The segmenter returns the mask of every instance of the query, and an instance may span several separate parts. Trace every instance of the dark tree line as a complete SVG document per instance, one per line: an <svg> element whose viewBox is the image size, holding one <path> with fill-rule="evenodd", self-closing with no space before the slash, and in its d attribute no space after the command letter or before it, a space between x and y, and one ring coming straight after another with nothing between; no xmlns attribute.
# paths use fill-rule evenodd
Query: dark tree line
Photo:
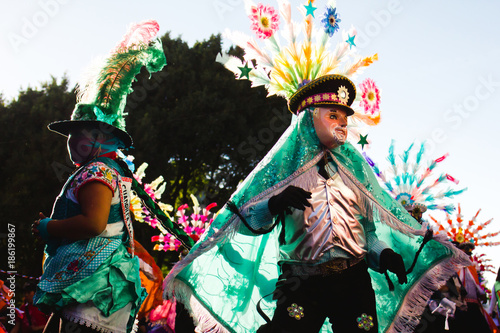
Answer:
<svg viewBox="0 0 500 333"><path fill-rule="evenodd" d="M134 139L134 148L124 153L134 155L137 168L143 161L149 164L145 181L149 182L162 175L168 184L161 200L176 207L188 201L189 194L194 194L204 205L215 201L221 207L238 185L272 146L290 122L290 115L286 109L286 102L280 98L266 98L267 93L264 88L251 88L248 80L235 80L234 75L214 60L221 49L221 36L214 36L191 47L179 38L174 39L167 33L162 39L168 65L161 71L150 76L145 70L138 76L127 102L127 130ZM18 273L33 276L40 276L43 244L36 243L30 233L30 226L40 211L50 215L53 202L65 180L74 169L67 157L65 138L47 130L46 125L53 121L69 119L75 103L74 87L69 87L67 78L57 79L53 77L38 89L24 89L14 101L6 102L0 97L0 157L2 177L0 177L0 207L1 219L0 244L2 253L6 253L8 222L16 228L16 269ZM145 225L137 225L137 238L147 249L151 250L150 236L156 232ZM7 261L3 259L0 269L8 270ZM241 49L230 49L231 54L241 55Z"/></svg>

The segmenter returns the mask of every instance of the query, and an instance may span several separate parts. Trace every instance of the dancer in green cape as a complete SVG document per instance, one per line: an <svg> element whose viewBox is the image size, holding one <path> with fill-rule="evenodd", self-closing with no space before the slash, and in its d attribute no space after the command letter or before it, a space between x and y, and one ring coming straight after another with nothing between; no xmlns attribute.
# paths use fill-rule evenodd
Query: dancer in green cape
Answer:
<svg viewBox="0 0 500 333"><path fill-rule="evenodd" d="M250 79L254 85L265 85L270 94L279 94L288 100L289 109L294 115L290 126L270 151L243 182L217 215L210 228L185 258L175 265L165 281L165 297L173 296L188 309L199 332L353 332L359 330L387 332L413 332L428 299L458 268L470 262L445 239L430 239L432 233L410 216L402 206L380 187L371 168L348 138L366 143L366 135L361 134L363 124L373 125L379 122L379 90L369 78L362 83L358 95L351 76L378 59L376 55L361 59L354 53L355 30L347 32L334 53L328 53L328 39L336 30L340 21L331 3L325 14L323 33L312 34L312 2L306 4L304 13L305 41L298 43L288 1L280 1L280 11L288 27L290 45L282 48L274 33L278 28L277 11L261 4L247 7L259 37L268 39L269 53L264 52L253 39L237 34L228 35L246 50L245 61L225 55L218 58L226 67ZM312 35L318 36L318 43L312 44Z"/></svg>

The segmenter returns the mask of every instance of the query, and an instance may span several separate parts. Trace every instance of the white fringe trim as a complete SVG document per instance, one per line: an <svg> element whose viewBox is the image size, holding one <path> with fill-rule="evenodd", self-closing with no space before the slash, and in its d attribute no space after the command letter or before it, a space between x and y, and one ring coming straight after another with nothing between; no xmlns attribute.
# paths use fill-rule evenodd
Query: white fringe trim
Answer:
<svg viewBox="0 0 500 333"><path fill-rule="evenodd" d="M428 300L435 291L440 287L457 271L462 267L472 265L467 256L457 249L448 241L440 236L433 239L446 247L454 254L450 257L437 264L414 284L406 294L405 299L387 332L409 333L414 331L419 322ZM190 264L193 260L219 243L229 239L239 228L241 222L235 214L211 237L203 240L195 251L191 251L186 257L174 266L164 282L164 298L174 297L187 306L190 313L194 314L194 320L196 327L196 332L205 333L229 333L195 297L190 289L183 282L174 279L178 273ZM426 224L419 230L415 229L402 222L378 202L368 190L347 170L341 165L334 155L330 152L331 156L336 163L341 177L345 184L358 196L359 206L364 216L372 220L376 219L410 237L417 235L423 237L427 229ZM312 168L323 156L322 152L304 166L282 181L253 198L240 208L242 212L247 205L274 195L278 190L283 189L288 185L298 186L309 189L316 185L316 171Z"/></svg>
<svg viewBox="0 0 500 333"><path fill-rule="evenodd" d="M414 331L419 322L426 305L432 294L445 284L448 279L462 267L471 265L469 258L444 237L436 235L433 239L449 249L453 255L437 264L424 275L410 288L405 296L404 301L394 319L391 325L385 332L410 333ZM338 166L339 174L344 182L350 189L354 191L358 198L358 204L363 216L371 220L377 220L410 237L417 236L424 236L427 230L427 223L423 224L420 230L415 229L403 223L395 216L378 202L368 190L347 170L343 166L331 152L329 152L332 158Z"/></svg>
<svg viewBox="0 0 500 333"><path fill-rule="evenodd" d="M212 315L195 297L189 287L185 285L182 281L176 280L174 283L176 300L184 304L189 313L193 316L193 320L195 327L195 332L200 333L231 333L227 329L218 322Z"/></svg>
<svg viewBox="0 0 500 333"><path fill-rule="evenodd" d="M387 209L380 204L378 202L368 190L357 180L355 176L350 173L338 160L331 152L328 152L337 165L340 176L346 186L356 194L358 201L358 206L362 215L371 221L377 220L406 235L412 237L415 235L419 235L423 236L425 232L422 235L421 231L415 229L403 223Z"/></svg>
<svg viewBox="0 0 500 333"><path fill-rule="evenodd" d="M233 234L239 230L241 222L235 213L220 229L215 231L214 235L208 239L202 239L195 251L191 250L185 258L175 264L165 279L163 284L164 290L163 298L167 299L172 297L174 293L174 287L175 277L194 260L199 256L213 248L214 246L231 238ZM275 194L278 190L283 189L288 185L300 186L304 188L311 188L316 185L315 171L312 167L323 157L323 153L321 153L284 180L264 191L250 200L239 208L240 212L244 211L247 206Z"/></svg>
<svg viewBox="0 0 500 333"><path fill-rule="evenodd" d="M94 330L97 332L108 333L121 333L116 331L116 328L111 329L111 328L101 326L97 323L93 322L90 322L83 318L77 316L73 314L69 314L63 313L61 317L69 321L82 326L85 326ZM130 333L136 333L138 330L138 322L137 318L134 322L134 323L133 327ZM124 329L123 333L127 333Z"/></svg>
<svg viewBox="0 0 500 333"><path fill-rule="evenodd" d="M444 285L448 279L462 267L470 265L471 263L467 256L459 250L454 247L450 242L439 242L443 245L452 250L453 256L444 260L437 264L414 284L406 294L404 301L394 319L392 325L388 328L386 332L391 333L395 332L402 333L409 333L414 332L416 327L420 322L422 313L423 313L428 301L433 293L438 290L440 286Z"/></svg>

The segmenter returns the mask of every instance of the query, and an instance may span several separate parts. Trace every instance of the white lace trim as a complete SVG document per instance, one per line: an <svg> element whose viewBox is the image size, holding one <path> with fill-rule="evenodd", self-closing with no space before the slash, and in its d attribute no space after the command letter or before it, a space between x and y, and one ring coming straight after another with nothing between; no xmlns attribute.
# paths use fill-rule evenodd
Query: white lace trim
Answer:
<svg viewBox="0 0 500 333"><path fill-rule="evenodd" d="M189 287L188 287L182 282L176 279L174 283L175 288L175 292L177 301L183 303L187 309L189 313L193 316L193 321L195 326L195 332L200 333L204 333L208 332L213 333L230 333L220 322L216 320L213 316L195 297Z"/></svg>
<svg viewBox="0 0 500 333"><path fill-rule="evenodd" d="M63 318L77 324L88 327L98 332L107 333L129 333L126 328L127 322L123 323L123 317L130 318L131 303L128 304L123 308L114 313L108 317L103 316L99 309L86 303L84 304L79 304L67 308L62 311L61 316ZM131 331L132 333L137 332L138 328L137 322L135 322Z"/></svg>

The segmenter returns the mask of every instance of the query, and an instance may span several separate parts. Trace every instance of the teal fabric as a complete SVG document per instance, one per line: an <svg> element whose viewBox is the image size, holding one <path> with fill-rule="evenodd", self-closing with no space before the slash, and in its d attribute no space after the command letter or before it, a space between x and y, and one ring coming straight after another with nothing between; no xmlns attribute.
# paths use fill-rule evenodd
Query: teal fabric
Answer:
<svg viewBox="0 0 500 333"><path fill-rule="evenodd" d="M62 239L46 244L46 259L44 263L44 272L38 286L33 302L43 311L47 313L58 311L66 306L77 303L85 303L91 300L104 316L108 316L132 301L132 309L127 331L131 331L135 316L146 295L145 291L141 286L139 271L139 262L137 257L132 257L127 251L128 235L124 234L111 237L95 237L88 239L73 241ZM79 206L67 198L65 194L68 185L76 174L82 171L83 167L67 181L55 203L52 218L57 219L63 219L80 214L81 210ZM120 205L113 205L107 223L115 223L120 215L123 217ZM92 161L100 161L121 172L121 168L115 162L108 158L99 158Z"/></svg>
<svg viewBox="0 0 500 333"><path fill-rule="evenodd" d="M192 293L203 308L193 308L196 318L210 325L216 322L231 332L255 332L264 321L256 310L257 302L274 290L279 271L278 263L279 255L278 237L280 230L279 225L269 233L262 235L253 235L225 205L217 215L210 228L200 242L196 244L186 258L177 264L167 278L167 292L186 303ZM324 153L314 130L310 112L306 111L293 118L290 126L273 148L238 188L231 199L242 212L251 203L267 198L283 189L314 166ZM380 332L389 332L409 290L423 283L429 294L448 278L443 274L438 279L425 277L433 267L453 257L453 249L431 240L424 249L406 285L395 284L396 289L391 293L384 275L370 270L377 301ZM397 217L404 224L420 229L419 224L394 200L380 187L370 167L359 152L350 143L331 150L338 160L373 196L378 203ZM406 235L382 223L374 215L377 236L395 251L403 256L407 268L410 264L423 238ZM270 296L260 302L263 309L270 318L276 306ZM393 281L398 281L394 274L389 273ZM406 318L400 318L398 322L405 324ZM206 319L206 310L213 319ZM324 331L332 332L325 324Z"/></svg>
<svg viewBox="0 0 500 333"><path fill-rule="evenodd" d="M48 234L47 226L48 222L52 220L51 218L45 218L41 220L40 220L37 228L39 232L39 236L45 241L48 241L50 237L49 232Z"/></svg>
<svg viewBox="0 0 500 333"><path fill-rule="evenodd" d="M140 277L138 273L139 269L139 262L137 257L132 258L122 243L118 248L104 261L92 275L78 281L66 287L62 290L56 293L49 292L41 293L36 305L46 312L59 311L65 307L77 303L83 304L90 301L107 317L125 306L129 303L132 303L132 309L129 321L132 326L136 314L146 295L145 291L141 286Z"/></svg>

